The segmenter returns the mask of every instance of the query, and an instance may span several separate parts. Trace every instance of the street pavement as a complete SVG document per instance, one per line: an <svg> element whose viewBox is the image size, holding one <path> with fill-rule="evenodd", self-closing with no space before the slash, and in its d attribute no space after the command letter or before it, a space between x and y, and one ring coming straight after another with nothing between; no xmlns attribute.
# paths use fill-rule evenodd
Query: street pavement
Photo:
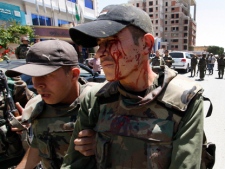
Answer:
<svg viewBox="0 0 225 169"><path fill-rule="evenodd" d="M196 81L201 84L204 89L204 91L203 95L209 98L210 98L211 101L213 105L213 111L211 116L207 118L205 118L204 128L207 138L208 142L212 142L216 144L216 161L215 165L213 169L224 169L225 167L225 145L223 144L225 141L225 77L224 75L223 79L218 79L217 63L216 65L215 63L214 71L213 75L209 75L207 70L204 80L205 81L198 81L200 77L190 77L191 73L182 74ZM204 107L205 111L205 115L208 109L209 105L206 101Z"/></svg>

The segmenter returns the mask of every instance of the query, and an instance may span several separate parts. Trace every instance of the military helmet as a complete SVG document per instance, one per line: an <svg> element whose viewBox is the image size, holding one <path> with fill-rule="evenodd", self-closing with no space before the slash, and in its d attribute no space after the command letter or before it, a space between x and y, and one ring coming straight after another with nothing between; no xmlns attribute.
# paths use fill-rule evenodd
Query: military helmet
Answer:
<svg viewBox="0 0 225 169"><path fill-rule="evenodd" d="M21 42L24 41L30 41L28 37L25 36L21 38Z"/></svg>

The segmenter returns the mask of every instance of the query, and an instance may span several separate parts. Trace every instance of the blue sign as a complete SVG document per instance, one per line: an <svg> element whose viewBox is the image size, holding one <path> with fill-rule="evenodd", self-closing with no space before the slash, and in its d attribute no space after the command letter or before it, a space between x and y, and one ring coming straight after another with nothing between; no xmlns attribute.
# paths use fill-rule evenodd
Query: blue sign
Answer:
<svg viewBox="0 0 225 169"><path fill-rule="evenodd" d="M11 21L13 20L18 22L22 24L24 19L23 17L25 17L22 13L21 15L20 7L18 6L13 5L5 3L0 2L0 20L7 21Z"/></svg>

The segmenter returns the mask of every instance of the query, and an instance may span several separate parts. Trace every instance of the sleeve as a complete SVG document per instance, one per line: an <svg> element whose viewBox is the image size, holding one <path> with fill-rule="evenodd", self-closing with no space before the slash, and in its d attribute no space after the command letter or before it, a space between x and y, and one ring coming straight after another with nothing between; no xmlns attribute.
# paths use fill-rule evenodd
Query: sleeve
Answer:
<svg viewBox="0 0 225 169"><path fill-rule="evenodd" d="M200 168L201 160L202 149L203 135L203 123L204 117L203 104L203 100L201 95L196 95L193 99L188 108L184 117L182 118L178 131L174 137L173 145L173 149L172 153L171 162L169 169L185 169L183 168L193 169Z"/></svg>
<svg viewBox="0 0 225 169"><path fill-rule="evenodd" d="M95 169L96 165L95 156L91 156L87 157L83 155L79 152L74 149L74 139L77 138L78 134L81 130L88 129L93 129L98 119L98 115L97 115L99 111L98 106L99 108L97 101L96 103L96 98L93 92L95 90L91 90L84 98L81 103L81 106L78 113L77 120L75 126L70 142L66 155L64 157L63 163L61 167L61 169L75 169L73 168L80 169Z"/></svg>
<svg viewBox="0 0 225 169"><path fill-rule="evenodd" d="M15 51L15 54L17 58L18 59L20 48L20 46L18 46Z"/></svg>

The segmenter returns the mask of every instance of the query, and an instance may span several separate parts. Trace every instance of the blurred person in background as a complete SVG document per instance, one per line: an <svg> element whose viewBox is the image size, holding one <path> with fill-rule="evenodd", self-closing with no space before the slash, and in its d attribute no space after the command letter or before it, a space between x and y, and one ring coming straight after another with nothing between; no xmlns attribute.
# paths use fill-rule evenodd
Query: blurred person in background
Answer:
<svg viewBox="0 0 225 169"><path fill-rule="evenodd" d="M167 50L165 50L163 60L164 58L165 65L166 65L170 68L171 67L173 62L174 62L172 58L169 54L169 51Z"/></svg>
<svg viewBox="0 0 225 169"><path fill-rule="evenodd" d="M223 79L224 72L225 64L224 54L223 54L217 59L218 67L218 77L219 79Z"/></svg>
<svg viewBox="0 0 225 169"><path fill-rule="evenodd" d="M29 44L30 41L28 37L22 37L21 39L21 43L23 44L21 44L16 48L15 53L17 59L24 59L26 58L26 54L29 49L30 45Z"/></svg>
<svg viewBox="0 0 225 169"><path fill-rule="evenodd" d="M197 56L195 55L193 55L191 59L191 77L194 77L196 73L196 67L198 63Z"/></svg>
<svg viewBox="0 0 225 169"><path fill-rule="evenodd" d="M92 67L94 72L99 72L97 73L101 74L101 66L100 59L95 56L97 55L94 55L94 58L88 61L89 66Z"/></svg>

